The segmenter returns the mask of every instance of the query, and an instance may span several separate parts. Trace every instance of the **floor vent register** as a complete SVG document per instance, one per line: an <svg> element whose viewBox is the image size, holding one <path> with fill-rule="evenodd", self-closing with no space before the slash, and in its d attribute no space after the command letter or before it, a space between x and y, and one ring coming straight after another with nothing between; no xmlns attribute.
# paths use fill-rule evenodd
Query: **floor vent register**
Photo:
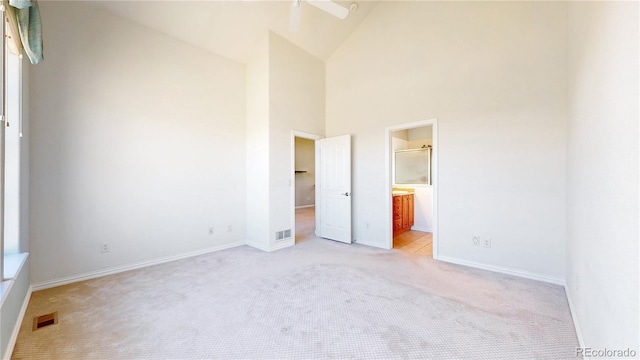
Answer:
<svg viewBox="0 0 640 360"><path fill-rule="evenodd" d="M40 329L47 326L57 324L58 322L58 315L57 311L55 312L44 315L36 317L34 317L33 322L33 331Z"/></svg>

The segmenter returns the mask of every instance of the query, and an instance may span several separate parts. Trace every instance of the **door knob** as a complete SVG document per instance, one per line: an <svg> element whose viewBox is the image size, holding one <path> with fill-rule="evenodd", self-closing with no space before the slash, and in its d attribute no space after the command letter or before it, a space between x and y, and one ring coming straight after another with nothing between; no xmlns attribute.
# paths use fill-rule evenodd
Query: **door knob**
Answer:
<svg viewBox="0 0 640 360"><path fill-rule="evenodd" d="M344 194L341 195L349 196L349 192L345 192Z"/></svg>

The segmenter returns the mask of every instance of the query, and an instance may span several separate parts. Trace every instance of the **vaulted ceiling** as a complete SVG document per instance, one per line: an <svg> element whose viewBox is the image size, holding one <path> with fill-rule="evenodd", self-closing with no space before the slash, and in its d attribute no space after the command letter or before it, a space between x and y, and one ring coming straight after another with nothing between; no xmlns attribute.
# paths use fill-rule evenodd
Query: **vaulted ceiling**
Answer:
<svg viewBox="0 0 640 360"><path fill-rule="evenodd" d="M377 4L377 1L334 1L347 8L351 3L357 2L358 10L349 13L346 19L341 20L303 1L300 31L296 32L289 31L289 22L291 2L287 0L277 1L162 1L144 0L142 1L92 1L93 5L181 40L239 62L246 63L258 38L269 29L320 59L325 60L335 51Z"/></svg>

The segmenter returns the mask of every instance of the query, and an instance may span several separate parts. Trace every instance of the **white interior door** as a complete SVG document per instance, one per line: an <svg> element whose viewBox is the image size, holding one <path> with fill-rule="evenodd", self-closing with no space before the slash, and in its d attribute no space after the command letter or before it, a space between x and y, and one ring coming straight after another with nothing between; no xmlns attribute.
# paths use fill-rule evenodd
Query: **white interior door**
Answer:
<svg viewBox="0 0 640 360"><path fill-rule="evenodd" d="M320 209L320 231L319 236L325 238L347 243L352 243L351 228L351 146L350 135L345 135L317 140L316 145L319 150L319 165L320 179L319 183Z"/></svg>

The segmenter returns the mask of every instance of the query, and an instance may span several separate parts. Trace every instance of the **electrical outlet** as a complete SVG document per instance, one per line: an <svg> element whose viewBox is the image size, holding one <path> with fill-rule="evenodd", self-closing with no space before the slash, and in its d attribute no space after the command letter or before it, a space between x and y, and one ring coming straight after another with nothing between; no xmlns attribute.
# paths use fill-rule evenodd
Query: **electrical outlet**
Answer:
<svg viewBox="0 0 640 360"><path fill-rule="evenodd" d="M209 235L213 235L214 233L214 229L215 231L214 227L210 227L209 230Z"/></svg>
<svg viewBox="0 0 640 360"><path fill-rule="evenodd" d="M107 243L101 243L100 248L100 252L102 253L106 253L110 251L110 245Z"/></svg>
<svg viewBox="0 0 640 360"><path fill-rule="evenodd" d="M487 248L491 248L491 238L487 238L483 240L483 247Z"/></svg>
<svg viewBox="0 0 640 360"><path fill-rule="evenodd" d="M230 225L227 225L227 232L232 232L232 225L228 224Z"/></svg>
<svg viewBox="0 0 640 360"><path fill-rule="evenodd" d="M368 222L366 222L366 229L369 229L370 227L370 223Z"/></svg>
<svg viewBox="0 0 640 360"><path fill-rule="evenodd" d="M480 237L478 236L473 236L472 239L472 244L475 246L479 246L480 244Z"/></svg>

